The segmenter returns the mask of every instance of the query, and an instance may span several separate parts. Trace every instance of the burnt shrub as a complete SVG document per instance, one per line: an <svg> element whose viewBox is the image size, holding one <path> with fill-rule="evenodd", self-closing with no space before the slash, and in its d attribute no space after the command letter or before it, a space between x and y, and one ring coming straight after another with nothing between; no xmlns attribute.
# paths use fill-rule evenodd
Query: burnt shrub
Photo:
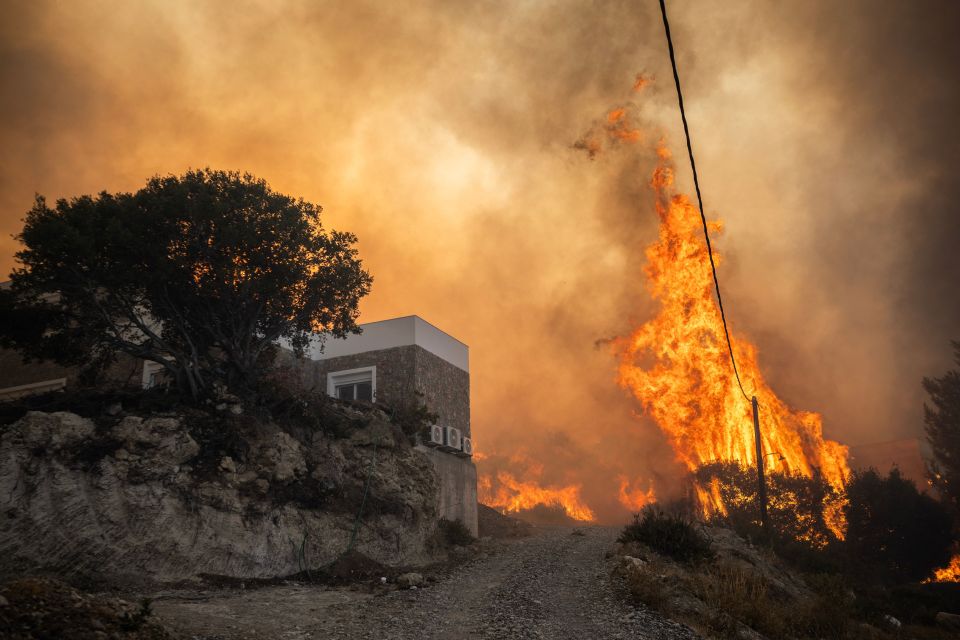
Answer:
<svg viewBox="0 0 960 640"><path fill-rule="evenodd" d="M658 552L683 562L695 562L712 557L709 542L692 521L680 514L668 514L652 505L646 507L642 512L635 514L633 522L625 526L618 539L619 542L639 542L648 546Z"/></svg>

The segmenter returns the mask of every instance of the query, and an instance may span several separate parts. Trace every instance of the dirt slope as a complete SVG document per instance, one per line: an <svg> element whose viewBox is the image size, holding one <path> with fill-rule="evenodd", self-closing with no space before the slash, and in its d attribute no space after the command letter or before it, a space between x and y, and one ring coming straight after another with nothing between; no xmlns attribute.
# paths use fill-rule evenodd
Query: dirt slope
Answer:
<svg viewBox="0 0 960 640"><path fill-rule="evenodd" d="M645 609L633 609L613 592L604 553L617 535L616 529L598 527L574 528L562 527L538 531L533 536L500 544L439 581L415 590L400 590L377 596L302 586L283 586L247 591L223 592L190 598L175 596L154 601L154 610L170 627L198 640L229 640L264 638L304 639L333 638L353 639L370 638L425 639L456 638L573 638L697 638L690 630Z"/></svg>

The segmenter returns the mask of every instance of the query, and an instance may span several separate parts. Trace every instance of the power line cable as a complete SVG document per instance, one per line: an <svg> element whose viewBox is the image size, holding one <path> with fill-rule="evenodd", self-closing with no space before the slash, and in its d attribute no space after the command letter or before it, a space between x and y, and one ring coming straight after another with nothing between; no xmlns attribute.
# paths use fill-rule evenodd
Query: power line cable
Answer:
<svg viewBox="0 0 960 640"><path fill-rule="evenodd" d="M659 0L674 78L677 91L679 105L690 163L692 170L695 189L714 282L717 299L729 353L736 379L740 390L745 400L751 403L751 399L746 393L741 382L727 325L715 263L712 252L712 248L703 206L702 199L687 120L686 118L680 82L665 4L665 0Z"/></svg>

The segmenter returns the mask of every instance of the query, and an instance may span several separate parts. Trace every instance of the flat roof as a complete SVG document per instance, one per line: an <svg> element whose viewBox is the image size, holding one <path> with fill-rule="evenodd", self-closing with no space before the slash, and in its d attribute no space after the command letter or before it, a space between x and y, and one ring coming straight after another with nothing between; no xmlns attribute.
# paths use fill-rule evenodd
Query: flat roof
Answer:
<svg viewBox="0 0 960 640"><path fill-rule="evenodd" d="M469 350L467 345L453 337L416 315L411 315L392 319L358 324L363 333L350 335L341 339L327 337L321 353L319 345L312 346L309 353L310 359L321 360L402 346L417 345L463 370L469 372Z"/></svg>

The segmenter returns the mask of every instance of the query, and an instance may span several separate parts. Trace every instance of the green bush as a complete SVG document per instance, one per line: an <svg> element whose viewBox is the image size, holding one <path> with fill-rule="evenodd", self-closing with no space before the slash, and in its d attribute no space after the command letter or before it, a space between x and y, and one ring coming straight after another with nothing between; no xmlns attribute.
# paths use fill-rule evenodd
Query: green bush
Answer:
<svg viewBox="0 0 960 640"><path fill-rule="evenodd" d="M680 561L693 562L712 557L709 542L690 520L680 514L668 514L652 506L648 506L641 513L635 514L633 522L625 526L618 540L620 542L640 542L663 554Z"/></svg>

